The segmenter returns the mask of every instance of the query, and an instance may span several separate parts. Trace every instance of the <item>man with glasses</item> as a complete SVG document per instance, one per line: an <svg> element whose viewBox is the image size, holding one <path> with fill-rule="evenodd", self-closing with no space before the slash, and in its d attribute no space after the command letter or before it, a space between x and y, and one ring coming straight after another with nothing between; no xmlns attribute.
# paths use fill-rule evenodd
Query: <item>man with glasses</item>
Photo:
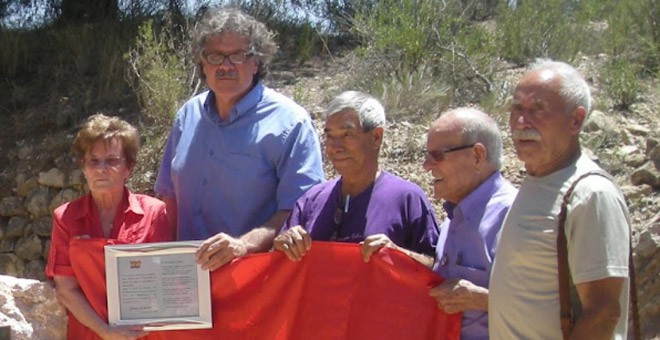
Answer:
<svg viewBox="0 0 660 340"><path fill-rule="evenodd" d="M423 166L433 177L434 195L436 199L445 199L443 206L447 216L440 228L440 233L433 270L448 280L428 293L436 300L438 307L448 313L463 312L461 334L461 339L488 339L488 321L487 310L489 278L497 246L497 237L506 214L518 191L500 174L502 154L502 139L496 122L484 113L474 108L460 108L443 113L432 125L427 137L427 156Z"/></svg>
<svg viewBox="0 0 660 340"><path fill-rule="evenodd" d="M324 183L314 186L297 201L280 234L275 238L274 249L284 252L290 260L300 260L311 248L313 240L362 243L363 256L373 246L364 239L384 234L393 241L391 246L415 257L414 252L429 255L433 254L438 234L436 221L430 204L419 186L380 169L378 159L386 122L384 109L377 99L367 94L354 91L347 91L334 98L329 104L325 112L324 138L326 155L340 176Z"/></svg>
<svg viewBox="0 0 660 340"><path fill-rule="evenodd" d="M168 137L155 188L166 204L170 221L177 227L177 240L204 240L196 255L201 267L213 270L240 256L250 253L268 250L294 203L308 188L324 179L319 142L309 115L303 108L288 98L263 85L262 81L277 47L265 25L248 15L233 9L210 9L196 26L193 36L192 51L200 77L205 80L209 90L193 97L180 108Z"/></svg>
<svg viewBox="0 0 660 340"><path fill-rule="evenodd" d="M423 166L433 177L434 198L445 201L443 205L447 216L441 225L435 260L429 257L421 261L447 281L429 291L430 296L435 299L439 308L448 314L462 312L461 339L488 339L488 321L487 310L489 277L497 246L497 237L506 214L518 191L500 174L502 151L502 140L496 122L484 113L474 108L460 108L444 112L432 125L427 135L426 156ZM381 235L368 252L373 254L379 247L392 245ZM421 255L415 254L418 261Z"/></svg>

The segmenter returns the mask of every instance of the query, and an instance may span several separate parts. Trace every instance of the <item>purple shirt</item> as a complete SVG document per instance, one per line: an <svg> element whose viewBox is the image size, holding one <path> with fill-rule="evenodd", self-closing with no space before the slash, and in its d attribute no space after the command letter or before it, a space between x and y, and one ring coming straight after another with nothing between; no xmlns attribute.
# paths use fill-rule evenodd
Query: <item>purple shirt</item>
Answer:
<svg viewBox="0 0 660 340"><path fill-rule="evenodd" d="M422 190L416 185L382 170L380 175L373 184L357 196L350 198L346 213L340 195L341 177L311 187L296 203L282 230L286 230L293 226L300 225L309 232L313 240L346 242L355 243L362 241L368 236L382 233L386 235L397 245L424 254L433 255L438 235L437 225L432 208Z"/></svg>
<svg viewBox="0 0 660 340"><path fill-rule="evenodd" d="M488 287L491 268L496 251L498 235L505 217L517 194L517 189L509 182L503 178L499 172L496 172L456 205L445 201L444 206L448 216L440 226L440 234L436 249L436 259L433 270L446 279L465 279L481 287ZM471 310L463 312L461 335L461 340L472 339L488 339L488 317L486 311Z"/></svg>
<svg viewBox="0 0 660 340"><path fill-rule="evenodd" d="M294 203L307 189L323 180L320 144L309 114L292 100L258 83L231 109L228 120L220 120L215 105L215 94L208 91L191 98L178 112L167 140L161 165L155 185L155 191L163 196L177 199L177 240L192 240L205 239L222 231L236 238L265 222L278 210L290 210Z"/></svg>

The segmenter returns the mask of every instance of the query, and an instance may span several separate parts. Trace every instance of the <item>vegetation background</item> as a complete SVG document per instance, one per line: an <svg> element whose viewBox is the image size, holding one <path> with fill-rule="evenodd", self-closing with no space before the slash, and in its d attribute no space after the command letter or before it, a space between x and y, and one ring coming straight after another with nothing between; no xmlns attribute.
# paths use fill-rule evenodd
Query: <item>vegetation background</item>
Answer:
<svg viewBox="0 0 660 340"><path fill-rule="evenodd" d="M524 65L535 58L546 57L572 62L579 61L586 56L601 56L597 66L588 70L590 79L597 81L602 93L598 93L597 107L621 115L635 114L631 109L656 82L660 66L659 0L443 0L263 0L259 1L159 0L0 0L0 119L4 144L38 134L71 129L94 112L103 111L124 116L141 127L146 152L140 165L153 169L159 156L149 151L159 148L173 116L181 103L204 87L195 76L189 55L188 35L196 17L210 6L237 6L265 22L277 32L281 49L279 62L289 62L282 67L294 69L319 60L333 60L348 54L344 61L351 70L351 77L333 80L340 89L352 88L369 92L382 98L392 122L402 119L424 124L448 107L469 104L478 105L495 114L503 114L511 83L501 77L502 72ZM291 95L304 105L309 91L299 85ZM150 178L138 184L148 186ZM323 93L328 98L336 93Z"/></svg>
<svg viewBox="0 0 660 340"><path fill-rule="evenodd" d="M121 116L140 127L143 148L129 186L137 192L151 192L163 144L176 110L186 99L205 88L196 76L189 53L188 38L196 18L209 6L236 6L262 20L277 33L280 48L267 83L303 104L321 125L318 114L329 98L346 89L363 90L381 98L388 112L389 128L382 154L383 167L423 186L430 196L431 191L420 165L426 128L437 115L451 106L476 105L488 112L501 124L508 156L504 171L507 177L518 184L525 172L512 154L505 125L510 91L525 64L541 56L574 63L588 77L595 99L595 109L614 119L622 128L583 134L583 143L623 186L630 183L633 170L627 160L633 143L643 162L658 143L658 105L660 65L660 0L254 0L250 1L170 0L0 0L0 197L12 195L19 172L33 175L57 165L55 155L67 154L76 126L89 115L99 112ZM628 195L636 235L658 223L660 176L638 195ZM16 162L16 148L35 144L34 155L25 165ZM651 280L648 305L657 305L660 280L656 269ZM633 126L643 126L649 136L638 140L634 135ZM659 315L660 307L653 307L650 315ZM648 333L660 336L658 325ZM326 163L327 177L333 173ZM440 204L436 205L438 215L442 215Z"/></svg>

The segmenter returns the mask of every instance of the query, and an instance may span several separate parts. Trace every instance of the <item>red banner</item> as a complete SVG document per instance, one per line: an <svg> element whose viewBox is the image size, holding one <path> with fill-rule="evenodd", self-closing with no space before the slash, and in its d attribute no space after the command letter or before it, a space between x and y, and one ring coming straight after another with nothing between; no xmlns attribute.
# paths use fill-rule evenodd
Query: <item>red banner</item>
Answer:
<svg viewBox="0 0 660 340"><path fill-rule="evenodd" d="M460 332L460 314L448 315L438 310L434 301L428 295L428 290L442 281L437 275L403 254L387 249L377 252L368 264L362 261L358 244L314 242L311 251L299 262L290 261L280 252L255 254L241 258L211 273L213 328L205 330L165 331L149 333L148 339L256 339L458 339ZM100 239L71 241L70 253L73 269L84 293L97 313L107 320L104 259L103 248L107 241ZM68 339L100 339L70 316Z"/></svg>

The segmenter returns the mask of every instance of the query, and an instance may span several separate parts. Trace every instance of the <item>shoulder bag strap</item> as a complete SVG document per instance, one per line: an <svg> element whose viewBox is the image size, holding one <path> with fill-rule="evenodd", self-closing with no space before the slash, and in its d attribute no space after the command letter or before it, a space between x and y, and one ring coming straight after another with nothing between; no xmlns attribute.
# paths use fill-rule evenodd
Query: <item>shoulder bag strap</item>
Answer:
<svg viewBox="0 0 660 340"><path fill-rule="evenodd" d="M559 298L560 298L560 317L562 333L564 339L568 339L574 325L574 317L570 302L569 294L570 284L570 274L567 255L567 243L565 231L565 225L567 214L567 208L570 197L579 181L588 176L595 175L604 177L613 182L613 178L603 171L590 171L578 177L570 186L563 198L558 218L557 254L558 266ZM632 253L632 233L629 238L630 242L629 249L629 274L631 309L633 321L633 334L635 339L641 339L641 328L638 311L637 291Z"/></svg>

